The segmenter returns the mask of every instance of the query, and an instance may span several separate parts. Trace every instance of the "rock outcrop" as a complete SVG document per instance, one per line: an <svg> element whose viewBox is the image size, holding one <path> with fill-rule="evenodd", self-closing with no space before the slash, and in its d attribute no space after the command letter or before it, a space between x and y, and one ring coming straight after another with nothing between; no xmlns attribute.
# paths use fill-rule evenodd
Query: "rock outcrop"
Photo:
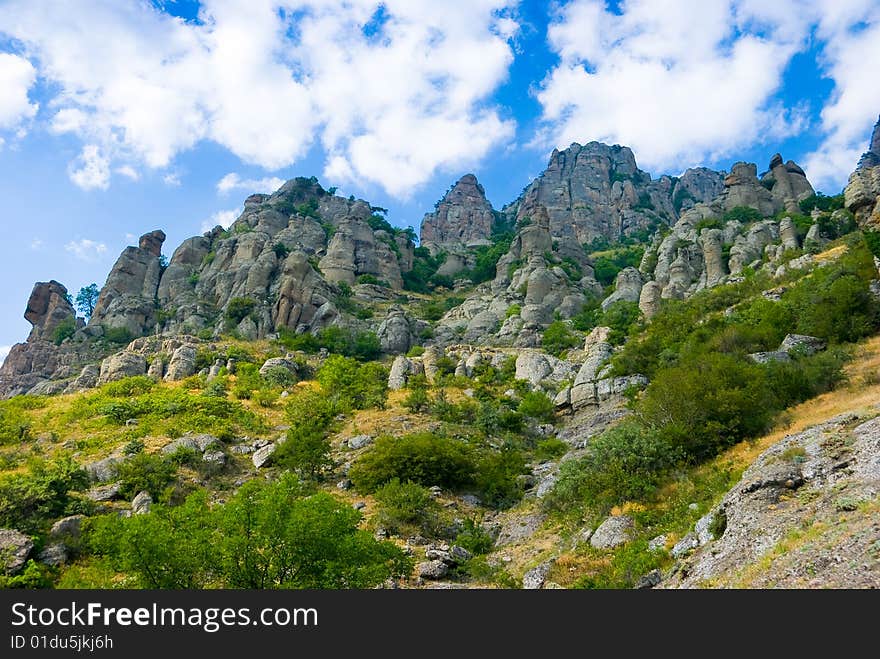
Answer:
<svg viewBox="0 0 880 659"><path fill-rule="evenodd" d="M485 191L473 174L467 174L458 180L437 204L435 211L425 215L421 225L420 239L423 245L433 250L459 246L473 246L489 243L495 221L495 213L485 195Z"/></svg>
<svg viewBox="0 0 880 659"><path fill-rule="evenodd" d="M163 268L160 263L161 247L165 239L165 233L158 230L141 236L138 247L129 246L125 249L115 263L100 294L89 322L90 326L103 326L111 328L124 328L134 337L140 336L152 329L156 322L156 299Z"/></svg>
<svg viewBox="0 0 880 659"><path fill-rule="evenodd" d="M868 151L863 154L855 171L851 174L844 192L845 204L846 209L853 213L860 225L876 230L880 227L880 118L874 127Z"/></svg>
<svg viewBox="0 0 880 659"><path fill-rule="evenodd" d="M68 298L68 291L63 285L54 280L47 282L36 282L26 307L25 318L33 327L27 340L53 340L56 329L65 322L69 322L75 320L75 311Z"/></svg>

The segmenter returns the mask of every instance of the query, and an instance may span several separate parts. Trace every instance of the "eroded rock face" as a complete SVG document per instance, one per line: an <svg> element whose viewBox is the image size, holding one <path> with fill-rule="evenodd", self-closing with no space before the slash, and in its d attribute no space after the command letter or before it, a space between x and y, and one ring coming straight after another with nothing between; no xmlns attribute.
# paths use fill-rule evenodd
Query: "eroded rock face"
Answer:
<svg viewBox="0 0 880 659"><path fill-rule="evenodd" d="M880 118L874 128L869 149L861 158L856 169L851 175L844 193L845 207L854 214L859 224L876 230L880 225Z"/></svg>
<svg viewBox="0 0 880 659"><path fill-rule="evenodd" d="M563 151L554 150L546 170L525 191L517 207L516 216L518 221L533 216L535 209L542 205L549 212L551 233L555 238L574 239L579 244L600 236L614 239L650 225L658 218L668 223L673 223L677 215L672 202L673 180L666 176L652 182L650 175L638 169L633 153L629 148L592 142L586 145L573 144ZM694 178L692 186L695 190L699 187Z"/></svg>
<svg viewBox="0 0 880 659"><path fill-rule="evenodd" d="M467 246L488 244L495 219L493 208L485 195L485 191L473 174L465 174L441 199L433 213L427 213L422 221L420 237L423 244L433 251L458 246Z"/></svg>
<svg viewBox="0 0 880 659"><path fill-rule="evenodd" d="M133 337L141 336L152 328L156 321L156 308L155 304L161 276L160 251L165 238L164 231L154 231L141 237L138 247L127 247L116 261L100 294L89 323L90 326L102 325L113 328L126 328Z"/></svg>
<svg viewBox="0 0 880 659"><path fill-rule="evenodd" d="M788 212L799 213L798 202L814 194L813 187L806 178L803 170L795 162L790 160L784 163L780 154L776 153L772 158L769 166L769 170L762 179L762 184L770 186L771 194Z"/></svg>
<svg viewBox="0 0 880 659"><path fill-rule="evenodd" d="M27 536L13 529L0 529L0 570L7 575L12 575L18 573L24 566L34 547L33 541Z"/></svg>
<svg viewBox="0 0 880 659"><path fill-rule="evenodd" d="M33 325L28 340L52 340L57 327L66 321L75 318L75 311L68 299L68 291L63 285L53 280L48 282L36 282L28 302L25 313L25 319Z"/></svg>
<svg viewBox="0 0 880 659"><path fill-rule="evenodd" d="M141 355L130 352L124 351L110 356L101 363L100 373L97 384L101 385L128 377L143 375L147 372L147 363L145 358Z"/></svg>
<svg viewBox="0 0 880 659"><path fill-rule="evenodd" d="M393 238L384 232L374 232L366 222L356 218L346 218L337 228L327 247L327 254L320 260L320 268L326 279L332 282L343 282L353 286L358 276L370 275L387 282L393 289L400 289L403 283L400 268L395 253L387 242Z"/></svg>
<svg viewBox="0 0 880 659"><path fill-rule="evenodd" d="M287 256L284 262L279 284L278 299L273 314L273 321L275 329L289 328L299 332L322 327L331 322L337 312L331 301L332 291L325 281L315 272L304 252L296 251Z"/></svg>

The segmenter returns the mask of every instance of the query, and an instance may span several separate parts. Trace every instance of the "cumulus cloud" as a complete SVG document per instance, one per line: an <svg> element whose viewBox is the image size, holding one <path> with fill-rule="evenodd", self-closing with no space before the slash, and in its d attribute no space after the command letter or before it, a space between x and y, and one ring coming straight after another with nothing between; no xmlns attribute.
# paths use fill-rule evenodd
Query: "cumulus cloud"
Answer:
<svg viewBox="0 0 880 659"><path fill-rule="evenodd" d="M0 346L0 367L3 364L10 351L12 346L6 345L2 345L4 346Z"/></svg>
<svg viewBox="0 0 880 659"><path fill-rule="evenodd" d="M42 249L44 245L43 239L38 238L34 238L30 245L30 249L37 251Z"/></svg>
<svg viewBox="0 0 880 659"><path fill-rule="evenodd" d="M0 130L19 131L22 123L34 116L38 109L38 104L30 102L28 93L36 78L36 70L28 60L20 56L8 53L0 53L0 88L3 92L0 96ZM0 138L0 146L6 141Z"/></svg>
<svg viewBox="0 0 880 659"><path fill-rule="evenodd" d="M103 154L98 146L93 144L84 146L79 157L68 166L68 174L73 183L84 190L101 189L108 189L110 181L110 159Z"/></svg>
<svg viewBox="0 0 880 659"><path fill-rule="evenodd" d="M108 248L105 244L89 239L82 239L68 242L65 246L65 250L72 254L78 259L86 261L92 261L102 256L106 253Z"/></svg>
<svg viewBox="0 0 880 659"><path fill-rule="evenodd" d="M236 173L230 173L221 178L216 185L217 191L221 194L228 194L233 191L241 191L249 193L271 193L275 191L284 184L285 180L277 177L267 177L259 179L243 179Z"/></svg>
<svg viewBox="0 0 880 659"><path fill-rule="evenodd" d="M876 78L877 64L880 60L880 7L877 3L856 0L844 3L828 2L820 19L816 35L826 41L820 63L825 71L834 81L834 91L830 101L821 111L821 129L825 136L819 148L807 156L804 163L805 170L814 184L830 193L838 191L845 185L847 176L868 146L872 128L880 112L880 86L867 82Z"/></svg>
<svg viewBox="0 0 880 659"><path fill-rule="evenodd" d="M659 11L656 2L633 0L623 5L619 16L597 0L575 0L565 5L549 28L548 41L561 60L543 82L537 94L546 124L541 140L562 147L574 141L596 140L631 145L642 163L654 169L676 168L718 158L757 141L781 138L804 128L801 117L772 102L790 57L803 47L807 23L790 18L800 14L765 8L766 3L713 0L697 3L686 0L670 0Z"/></svg>
<svg viewBox="0 0 880 659"><path fill-rule="evenodd" d="M227 230L240 215L243 209L239 207L234 209L218 211L213 214L207 219L202 222L201 229L203 233L209 231L218 225Z"/></svg>
<svg viewBox="0 0 880 659"><path fill-rule="evenodd" d="M136 0L95 0L87 13L68 3L9 0L0 7L0 31L24 44L26 55L60 91L52 100L51 130L71 134L98 148L108 167L72 167L70 177L81 187L106 187L110 179L102 174L118 161L153 168L167 167L176 155L203 140L218 142L246 162L272 170L293 164L317 141L327 153L325 175L362 184L372 182L401 197L442 169L460 168L479 160L497 143L512 136L514 126L489 99L507 76L517 24L508 11L516 0L449 0L441 10L430 0L354 0L344 3L328 0L203 0L198 22L186 22Z"/></svg>

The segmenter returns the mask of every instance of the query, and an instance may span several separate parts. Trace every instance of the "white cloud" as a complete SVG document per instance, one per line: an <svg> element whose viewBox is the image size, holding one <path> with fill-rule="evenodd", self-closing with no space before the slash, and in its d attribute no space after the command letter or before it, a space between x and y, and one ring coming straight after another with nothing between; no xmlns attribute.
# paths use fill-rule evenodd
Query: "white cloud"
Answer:
<svg viewBox="0 0 880 659"><path fill-rule="evenodd" d="M180 176L176 173L168 173L163 175L162 179L165 184L170 187L179 187L181 184Z"/></svg>
<svg viewBox="0 0 880 659"><path fill-rule="evenodd" d="M69 165L68 170L69 177L76 185L84 190L99 189L108 189L110 180L110 160L102 154L99 147L93 144L88 144L83 147L80 156Z"/></svg>
<svg viewBox="0 0 880 659"><path fill-rule="evenodd" d="M230 173L221 178L216 185L218 193L226 195L235 190L239 190L249 194L254 193L271 193L275 191L284 184L285 180L277 177L268 177L260 179L243 179L236 173Z"/></svg>
<svg viewBox="0 0 880 659"><path fill-rule="evenodd" d="M736 152L746 144L783 138L804 128L801 113L788 111L771 101L790 57L805 45L806 25L797 11L784 12L765 8L766 3L713 0L697 3L686 0L665 1L661 10L654 1L634 0L622 5L623 13L617 16L596 0L576 0L565 5L549 29L549 44L562 60L548 75L537 94L547 126L541 140L560 146L593 140L632 145L640 162L654 169L679 169Z"/></svg>
<svg viewBox="0 0 880 659"><path fill-rule="evenodd" d="M3 364L10 351L12 346L6 345L2 345L4 346L0 346L0 367Z"/></svg>
<svg viewBox="0 0 880 659"><path fill-rule="evenodd" d="M105 244L88 239L82 239L68 242L65 246L65 250L72 254L78 259L86 261L92 261L105 254L108 248Z"/></svg>
<svg viewBox="0 0 880 659"><path fill-rule="evenodd" d="M21 135L20 130L22 122L34 117L38 109L38 104L29 102L28 93L36 78L36 71L32 64L25 58L9 53L0 53L0 88L3 92L0 96L0 129L14 131ZM5 140L0 139L0 147Z"/></svg>
<svg viewBox="0 0 880 659"><path fill-rule="evenodd" d="M835 84L831 100L823 109L821 115L821 128L826 137L820 147L806 158L804 164L805 170L813 183L830 194L837 192L846 184L847 176L869 144L871 130L880 112L880 86L868 82L877 78L877 66L880 61L880 6L875 2L855 2L829 2L825 7L817 32L818 36L826 41L821 64Z"/></svg>
<svg viewBox="0 0 880 659"><path fill-rule="evenodd" d="M512 136L514 127L490 102L491 94L505 81L513 56L510 44L519 27L508 10L517 0L448 0L439 12L436 2L425 0L203 0L198 23L187 23L136 0L94 0L87 13L68 3L9 0L0 7L0 31L24 44L28 57L39 64L41 75L61 90L52 100L52 131L75 134L114 163L138 162L152 168L166 168L176 155L205 139L217 142L248 163L274 170L296 163L316 141L327 151L325 175L361 183L374 182L402 198L440 169L463 168L484 157L495 144ZM93 187L106 187L104 178L79 176Z"/></svg>
<svg viewBox="0 0 880 659"><path fill-rule="evenodd" d="M30 245L30 249L37 251L41 249L44 245L43 240L38 238L34 238Z"/></svg>
<svg viewBox="0 0 880 659"><path fill-rule="evenodd" d="M218 225L227 230L240 215L243 209L239 207L234 209L219 211L211 215L211 217L202 222L201 231L204 233L209 231Z"/></svg>
<svg viewBox="0 0 880 659"><path fill-rule="evenodd" d="M140 177L139 173L130 165L124 165L115 169L116 173L117 173L133 181L138 181Z"/></svg>

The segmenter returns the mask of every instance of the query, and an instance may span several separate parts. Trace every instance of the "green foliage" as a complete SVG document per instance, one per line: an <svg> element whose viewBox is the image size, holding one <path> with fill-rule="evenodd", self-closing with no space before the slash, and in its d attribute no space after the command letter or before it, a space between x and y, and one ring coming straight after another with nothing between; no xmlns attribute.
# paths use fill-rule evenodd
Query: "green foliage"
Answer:
<svg viewBox="0 0 880 659"><path fill-rule="evenodd" d="M446 311L445 307L441 305L441 303L435 300L427 301L419 305L417 312L420 318L430 321L437 321L444 315Z"/></svg>
<svg viewBox="0 0 880 659"><path fill-rule="evenodd" d="M498 260L509 251L514 235L511 231L492 234L492 245L480 245L476 250L474 267L461 274L476 283L481 283L495 278Z"/></svg>
<svg viewBox="0 0 880 659"><path fill-rule="evenodd" d="M130 343L134 337L127 327L110 327L104 326L104 331L103 338L107 341L114 344L122 345Z"/></svg>
<svg viewBox="0 0 880 659"><path fill-rule="evenodd" d="M475 483L481 497L486 504L500 508L510 507L522 497L524 487L518 477L527 472L524 458L519 451L509 448L499 451L490 451L484 453L477 464Z"/></svg>
<svg viewBox="0 0 880 659"><path fill-rule="evenodd" d="M697 235L699 235L703 229L722 229L723 225L721 221L715 218L709 219L704 219L697 222L694 228Z"/></svg>
<svg viewBox="0 0 880 659"><path fill-rule="evenodd" d="M119 464L117 475L121 483L121 493L126 497L131 498L141 491L147 491L154 500L159 500L165 489L175 479L177 468L173 461L157 454L139 453Z"/></svg>
<svg viewBox="0 0 880 659"><path fill-rule="evenodd" d="M68 317L61 321L55 328L52 335L53 342L57 345L61 345L65 340L72 337L76 330L76 325L74 317Z"/></svg>
<svg viewBox="0 0 880 659"><path fill-rule="evenodd" d="M680 213L685 201L693 198L692 194L682 186L678 188L673 196L673 206L677 214Z"/></svg>
<svg viewBox="0 0 880 659"><path fill-rule="evenodd" d="M382 280L375 276L370 274L363 274L358 276L356 282L359 284L365 284L374 285L387 288L390 288L390 285L384 280Z"/></svg>
<svg viewBox="0 0 880 659"><path fill-rule="evenodd" d="M763 217L759 211L753 208L744 206L739 206L733 208L725 213L721 219L722 224L727 224L728 222L735 221L745 225L760 221Z"/></svg>
<svg viewBox="0 0 880 659"><path fill-rule="evenodd" d="M599 324L611 328L608 341L614 345L618 345L623 343L631 329L637 322L640 317L640 311L637 303L620 300L610 305L602 314Z"/></svg>
<svg viewBox="0 0 880 659"><path fill-rule="evenodd" d="M50 461L36 460L29 463L27 470L0 475L0 528L13 528L23 532L38 532L48 521L65 514L71 504L75 501L69 492L84 489L89 481L86 474L69 456Z"/></svg>
<svg viewBox="0 0 880 659"><path fill-rule="evenodd" d="M621 247L594 255L593 259L594 277L604 286L608 286L614 283L618 273L627 267L638 267L640 263L645 250L644 245L634 245Z"/></svg>
<svg viewBox="0 0 880 659"><path fill-rule="evenodd" d="M455 490L473 484L477 467L472 450L462 442L428 433L418 433L397 437L383 436L378 438L372 448L357 459L348 473L358 491L370 493L396 478L404 482L414 482L428 487L437 485Z"/></svg>
<svg viewBox="0 0 880 659"><path fill-rule="evenodd" d="M285 412L290 425L286 440L279 444L273 457L276 463L295 472L305 479L317 479L324 468L331 465L329 457L330 450L329 431L336 415L341 409L340 405L332 398L319 391L311 389L300 389L287 399Z"/></svg>
<svg viewBox="0 0 880 659"><path fill-rule="evenodd" d="M374 332L366 331L359 331L348 328L336 326L332 326L320 330L317 334L303 333L297 334L286 328L282 328L279 333L279 343L289 350L297 350L309 353L317 353L322 347L329 352L351 357L364 361L374 359L381 355L381 345L378 338Z"/></svg>
<svg viewBox="0 0 880 659"><path fill-rule="evenodd" d="M402 401L402 405L413 413L418 413L427 410L430 404L430 398L428 395L426 377L424 375L410 377L408 384L409 392L406 398Z"/></svg>
<svg viewBox="0 0 880 659"><path fill-rule="evenodd" d="M274 244L272 249L276 256L279 261L286 259L290 252L290 249L283 243L279 242Z"/></svg>
<svg viewBox="0 0 880 659"><path fill-rule="evenodd" d="M0 574L0 589L26 589L30 590L51 588L53 584L50 568L31 559L32 560L28 560L21 574L13 576L7 576Z"/></svg>
<svg viewBox="0 0 880 659"><path fill-rule="evenodd" d="M473 518L465 518L461 528L455 539L454 544L458 545L469 551L475 556L489 553L494 548L494 541L490 534Z"/></svg>
<svg viewBox="0 0 880 659"><path fill-rule="evenodd" d="M398 479L394 478L378 488L374 493L374 497L378 504L376 521L389 532L400 533L414 529L429 535L436 531L441 511L440 505L426 487L412 482L402 482Z"/></svg>
<svg viewBox="0 0 880 659"><path fill-rule="evenodd" d="M265 382L271 386L276 387L287 387L297 383L298 379L295 373L283 366L276 366L266 369L262 376Z"/></svg>
<svg viewBox="0 0 880 659"><path fill-rule="evenodd" d="M581 344L581 338L571 330L568 324L561 320L557 320L550 324L544 331L541 346L548 352L558 357L567 350Z"/></svg>
<svg viewBox="0 0 880 659"><path fill-rule="evenodd" d="M563 462L560 468L559 478L555 487L545 500L550 508L568 509L582 507L585 503L602 514L612 507L629 500L637 500L646 496L660 484L664 475L680 461L680 454L660 437L633 421L625 421L591 440L587 447L587 453L583 458Z"/></svg>
<svg viewBox="0 0 880 659"><path fill-rule="evenodd" d="M18 397L0 402L0 445L15 445L30 439L31 420L22 404L24 397Z"/></svg>
<svg viewBox="0 0 880 659"><path fill-rule="evenodd" d="M424 354L425 348L419 345L415 345L410 348L406 355L409 358L418 357Z"/></svg>
<svg viewBox="0 0 880 659"><path fill-rule="evenodd" d="M546 394L541 391L529 391L522 396L518 408L519 413L537 420L547 422L551 422L554 418L554 406L553 402Z"/></svg>
<svg viewBox="0 0 880 659"><path fill-rule="evenodd" d="M318 370L317 379L324 391L326 396L341 406L353 409L366 409L371 407L384 408L387 395L387 387L388 371L383 365L373 362L359 364L356 360L338 355L331 355Z"/></svg>
<svg viewBox="0 0 880 659"><path fill-rule="evenodd" d="M832 212L836 210L844 208L844 197L843 193L829 197L820 192L818 192L800 201L799 206L802 213L809 214L815 209L825 212Z"/></svg>
<svg viewBox="0 0 880 659"><path fill-rule="evenodd" d="M99 296L99 290L97 284L93 283L80 289L76 297L76 308L83 314L86 319L90 318L93 312Z"/></svg>
<svg viewBox="0 0 880 659"><path fill-rule="evenodd" d="M237 297L231 299L227 307L225 314L226 319L231 326L236 326L240 323L253 312L256 306L256 301L251 298L243 297Z"/></svg>
<svg viewBox="0 0 880 659"><path fill-rule="evenodd" d="M324 492L307 496L308 492L292 475L286 474L273 483L258 479L246 482L226 504L209 507L206 492L194 493L181 505L173 508L157 505L150 514L125 519L110 515L95 520L89 536L94 551L109 558L115 567L134 576L142 588L197 588L216 587L258 589L275 588L370 588L389 578L407 575L413 565L394 544L375 541L368 532L358 529L361 513Z"/></svg>
<svg viewBox="0 0 880 659"><path fill-rule="evenodd" d="M640 539L616 549L610 557L609 561L600 571L586 575L573 584L573 588L584 589L626 589L633 588L640 578L652 570L663 566L664 554L660 552L648 550L648 539Z"/></svg>
<svg viewBox="0 0 880 659"><path fill-rule="evenodd" d="M536 460L541 461L551 460L560 458L568 451L570 447L565 441L555 438L548 438L537 442L533 453Z"/></svg>
<svg viewBox="0 0 880 659"><path fill-rule="evenodd" d="M519 315L521 313L522 309L521 305L517 304L513 304L508 307L505 314L505 318L509 318L513 316Z"/></svg>
<svg viewBox="0 0 880 659"><path fill-rule="evenodd" d="M405 290L423 293L428 293L438 285L435 279L436 272L446 259L446 255L443 251L433 257L427 247L419 247L414 250L413 266L410 271L402 273Z"/></svg>
<svg viewBox="0 0 880 659"><path fill-rule="evenodd" d="M873 256L880 257L880 231L876 231L867 229L862 230L865 244Z"/></svg>

